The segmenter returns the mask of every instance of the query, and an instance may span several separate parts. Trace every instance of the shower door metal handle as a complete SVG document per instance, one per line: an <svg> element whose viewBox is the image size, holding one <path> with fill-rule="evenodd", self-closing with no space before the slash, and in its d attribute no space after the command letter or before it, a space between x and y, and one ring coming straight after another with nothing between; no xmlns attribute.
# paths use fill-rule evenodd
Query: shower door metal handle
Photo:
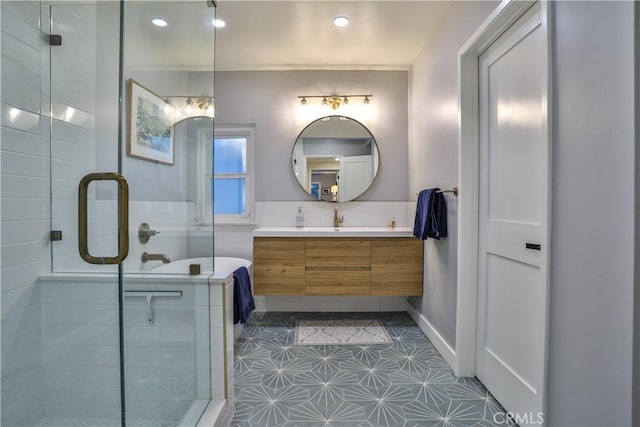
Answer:
<svg viewBox="0 0 640 427"><path fill-rule="evenodd" d="M79 252L82 259L87 263L103 265L106 264L119 264L127 257L129 249L128 213L129 191L127 180L120 173L106 172L101 173L92 173L85 176L80 180L78 192L78 236ZM93 181L105 181L107 180L116 181L118 184L118 203L119 207L118 214L119 239L118 248L118 254L113 257L97 257L90 254L88 247L88 186Z"/></svg>

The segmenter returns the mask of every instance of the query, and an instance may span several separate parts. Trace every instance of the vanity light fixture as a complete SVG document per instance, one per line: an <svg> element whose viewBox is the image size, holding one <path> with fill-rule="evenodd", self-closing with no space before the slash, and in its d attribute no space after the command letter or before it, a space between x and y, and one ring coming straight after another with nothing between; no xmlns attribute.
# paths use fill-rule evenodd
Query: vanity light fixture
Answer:
<svg viewBox="0 0 640 427"><path fill-rule="evenodd" d="M223 28L226 26L226 22L224 20L220 19L214 19L213 22L214 27L219 28Z"/></svg>
<svg viewBox="0 0 640 427"><path fill-rule="evenodd" d="M349 98L362 98L364 105L370 105L370 100L373 95L369 94L355 95L344 95L336 94L334 95L304 95L298 96L301 106L305 106L308 105L308 99L313 98L321 98L321 106L330 106L333 110L337 110L340 106L345 105L343 106L349 105Z"/></svg>
<svg viewBox="0 0 640 427"><path fill-rule="evenodd" d="M165 105L164 112L173 116L174 122L177 122L188 117L197 117L202 116L214 118L214 98L202 96L197 97L185 96L166 96L164 98L167 104Z"/></svg>

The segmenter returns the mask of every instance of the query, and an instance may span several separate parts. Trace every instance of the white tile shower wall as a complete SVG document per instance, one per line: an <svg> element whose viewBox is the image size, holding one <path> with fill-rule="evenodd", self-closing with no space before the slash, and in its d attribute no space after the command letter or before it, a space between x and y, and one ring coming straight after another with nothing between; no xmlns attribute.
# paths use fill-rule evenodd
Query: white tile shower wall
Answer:
<svg viewBox="0 0 640 427"><path fill-rule="evenodd" d="M84 4L53 5L51 18L53 34L60 34L64 41L62 45L51 49L51 102L52 106L51 155L52 229L62 231L64 240L53 243L53 268L57 271L68 271L84 267L78 255L77 197L79 180L85 175L95 171L96 110L97 88L96 82L97 54L104 46L98 44L96 25L98 15L96 6ZM113 184L92 185L89 192L90 206L89 215L90 235L95 236L106 223L94 201L103 197L103 193L112 193L116 189ZM89 239L94 254L102 252L100 245L108 245L110 254L116 252L113 243L108 240Z"/></svg>
<svg viewBox="0 0 640 427"><path fill-rule="evenodd" d="M195 203L189 202L170 202L166 201L158 202L130 201L129 208L129 254L124 264L125 271L145 271L161 265L161 261L150 261L146 263L141 263L141 256L142 252L166 254L172 260L187 259L188 225L194 221ZM151 237L147 243L141 244L138 238L138 227L144 222L148 223L151 229L155 230L160 233ZM212 236L208 235L208 240L210 245Z"/></svg>
<svg viewBox="0 0 640 427"><path fill-rule="evenodd" d="M201 361L209 357L209 287L207 282L182 284L135 284L135 290L165 291L182 291L182 297L156 297L153 301L154 322L149 324L146 315L146 300L141 297L128 297L126 301L125 322L125 358L128 396L127 403L127 412L130 420L138 419L163 423L178 423L182 418L195 399L210 399L210 393L206 393L209 386L209 367L201 365Z"/></svg>
<svg viewBox="0 0 640 427"><path fill-rule="evenodd" d="M120 409L118 316L118 289L116 280L95 280L89 277L80 280L54 281L44 280L40 282L43 325L44 402L46 417L75 417L118 418Z"/></svg>
<svg viewBox="0 0 640 427"><path fill-rule="evenodd" d="M209 399L210 394L208 283L149 283L136 282L125 285L127 290L182 291L181 297L154 298L152 304L154 320L150 325L146 315L146 300L141 297L125 297L125 355L128 420L178 422L195 399ZM41 283L44 344L44 386L46 415L50 417L73 417L118 418L120 407L118 316L118 298L117 285L114 280L79 277L75 280L62 280L44 279Z"/></svg>
<svg viewBox="0 0 640 427"><path fill-rule="evenodd" d="M48 239L49 207L48 195L49 181L48 111L42 109L41 95L48 96L48 68L42 68L41 64L48 63L48 50L40 36L41 9L38 2L2 2L0 4L1 12L1 139L2 210L1 215L2 254L1 259L1 356L2 376L1 405L2 411L0 424L13 426L32 425L43 416L43 406L41 348L42 335L37 280L38 274L50 268ZM47 23L46 15L41 19Z"/></svg>

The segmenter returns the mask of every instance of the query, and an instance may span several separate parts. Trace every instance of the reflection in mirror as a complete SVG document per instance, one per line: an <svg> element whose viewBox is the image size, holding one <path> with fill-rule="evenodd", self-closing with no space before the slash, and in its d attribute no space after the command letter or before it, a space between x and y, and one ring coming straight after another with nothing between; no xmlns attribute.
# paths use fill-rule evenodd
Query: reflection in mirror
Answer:
<svg viewBox="0 0 640 427"><path fill-rule="evenodd" d="M331 202L344 202L352 200L360 196L369 188L376 176L379 163L379 153L374 137L364 125L353 119L342 116L327 116L314 121L304 128L296 140L292 155L292 164L294 175L300 185L313 199Z"/></svg>

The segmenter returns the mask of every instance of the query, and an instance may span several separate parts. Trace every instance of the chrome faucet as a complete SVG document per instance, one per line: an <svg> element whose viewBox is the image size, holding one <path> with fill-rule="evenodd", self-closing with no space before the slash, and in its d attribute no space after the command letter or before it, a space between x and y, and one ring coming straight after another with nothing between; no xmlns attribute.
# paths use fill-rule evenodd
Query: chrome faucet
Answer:
<svg viewBox="0 0 640 427"><path fill-rule="evenodd" d="M338 206L337 203L334 207L333 227L336 228L340 227L340 226L344 221L344 216L339 217L338 214Z"/></svg>
<svg viewBox="0 0 640 427"><path fill-rule="evenodd" d="M170 263L170 259L167 255L163 254L153 254L145 252L143 252L141 256L141 261L142 263L146 263L148 261L161 261L164 263Z"/></svg>

